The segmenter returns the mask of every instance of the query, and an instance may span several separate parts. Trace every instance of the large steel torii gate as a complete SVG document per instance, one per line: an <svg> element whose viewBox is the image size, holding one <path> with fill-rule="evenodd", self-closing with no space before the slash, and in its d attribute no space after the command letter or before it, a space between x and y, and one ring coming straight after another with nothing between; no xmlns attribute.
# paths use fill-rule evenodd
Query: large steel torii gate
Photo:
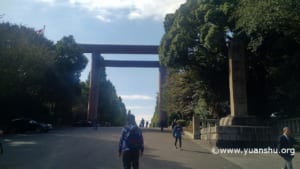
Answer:
<svg viewBox="0 0 300 169"><path fill-rule="evenodd" d="M158 109L160 121L165 121L166 116L162 111L161 93L162 87L165 82L166 74L166 69L160 65L158 61L135 61L105 60L102 63L99 56L102 54L158 54L158 46L154 45L110 45L104 44L106 45L90 44L78 44L81 48L83 53L91 53L92 55L91 63L90 82L90 86L88 106L88 112L87 119L93 121L97 119L97 114L99 98L99 93L100 75L98 69L103 66L108 67L125 67L148 68L159 68L159 92L157 100L158 104Z"/></svg>

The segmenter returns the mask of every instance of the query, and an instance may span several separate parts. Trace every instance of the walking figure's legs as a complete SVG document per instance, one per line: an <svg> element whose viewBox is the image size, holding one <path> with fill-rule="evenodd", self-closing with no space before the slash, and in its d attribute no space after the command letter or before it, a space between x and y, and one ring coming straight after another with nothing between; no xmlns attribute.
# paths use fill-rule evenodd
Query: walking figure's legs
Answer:
<svg viewBox="0 0 300 169"><path fill-rule="evenodd" d="M125 151L124 153L123 151L123 160L122 158L123 162L123 168L126 169L130 169L131 167L131 155L129 151Z"/></svg>
<svg viewBox="0 0 300 169"><path fill-rule="evenodd" d="M178 137L175 137L175 143L174 144L177 150L177 145Z"/></svg>
<svg viewBox="0 0 300 169"><path fill-rule="evenodd" d="M179 145L181 149L182 146L182 137L179 137Z"/></svg>
<svg viewBox="0 0 300 169"><path fill-rule="evenodd" d="M285 159L285 164L284 169L293 169L292 163L292 159Z"/></svg>

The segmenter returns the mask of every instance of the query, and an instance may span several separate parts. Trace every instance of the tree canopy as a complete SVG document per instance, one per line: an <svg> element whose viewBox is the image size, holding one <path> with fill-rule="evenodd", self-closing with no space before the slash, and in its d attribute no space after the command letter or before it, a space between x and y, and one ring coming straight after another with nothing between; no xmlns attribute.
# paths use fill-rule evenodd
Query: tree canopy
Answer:
<svg viewBox="0 0 300 169"><path fill-rule="evenodd" d="M300 111L299 106L300 101L296 96L300 90L299 86L300 79L295 77L299 72L299 61L298 57L300 48L299 35L300 26L299 17L299 10L300 2L296 1L290 1L276 0L272 1L232 0L187 0L175 13L166 15L164 23L165 33L162 38L160 46L160 62L164 65L168 67L169 76L165 88L164 97L165 109L169 115L178 110L187 114L192 111L199 113L207 117L211 116L218 118L225 116L229 113L228 58L228 52L230 44L233 40L237 40L247 47L245 52L247 61L247 82L249 113L262 118L268 118L272 112L281 112L290 116L294 116Z"/></svg>
<svg viewBox="0 0 300 169"><path fill-rule="evenodd" d="M32 29L21 25L16 25L8 23L0 23L0 105L1 109L0 120L0 125L5 125L12 118L26 117L56 123L59 121L65 123L70 123L78 118L87 119L87 107L89 86L87 82L80 82L80 75L87 63L87 59L81 51L73 36L66 36L54 43ZM106 80L105 70L103 67L101 75L103 80L99 86L104 86L100 93L101 101L106 100L110 104L105 104L106 107L99 107L99 111L108 117L104 120L110 121L114 124L119 125L124 124L126 112L125 106L122 101L117 95L112 83Z"/></svg>

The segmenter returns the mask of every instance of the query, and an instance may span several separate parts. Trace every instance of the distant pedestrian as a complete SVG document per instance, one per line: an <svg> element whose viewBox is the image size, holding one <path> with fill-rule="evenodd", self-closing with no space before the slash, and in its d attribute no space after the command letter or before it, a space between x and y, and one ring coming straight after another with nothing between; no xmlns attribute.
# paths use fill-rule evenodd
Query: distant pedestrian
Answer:
<svg viewBox="0 0 300 169"><path fill-rule="evenodd" d="M174 144L177 150L177 147L178 149L177 144L178 140L179 142L179 148L181 151L182 145L182 139L183 129L179 122L176 122L176 125L174 126L173 133L173 137L175 138L175 142Z"/></svg>
<svg viewBox="0 0 300 169"><path fill-rule="evenodd" d="M278 152L281 157L285 160L284 169L293 169L292 163L292 159L293 159L295 154L295 150L294 146L296 142L294 138L291 135L290 129L288 127L284 127L283 130L283 134L279 137L278 148Z"/></svg>
<svg viewBox="0 0 300 169"><path fill-rule="evenodd" d="M146 121L142 118L140 123L140 127L143 128L144 128L145 122Z"/></svg>
<svg viewBox="0 0 300 169"><path fill-rule="evenodd" d="M131 165L134 169L138 169L139 167L139 158L140 154L143 155L144 149L144 145L142 132L138 127L136 124L134 115L128 114L127 123L127 125L123 128L122 133L119 144L119 156L123 155L122 157L123 165L124 169L131 169Z"/></svg>
<svg viewBox="0 0 300 169"><path fill-rule="evenodd" d="M150 122L146 121L146 128L148 128L149 123Z"/></svg>
<svg viewBox="0 0 300 169"><path fill-rule="evenodd" d="M98 129L97 120L98 119L94 119L92 122L93 129L96 130Z"/></svg>
<svg viewBox="0 0 300 169"><path fill-rule="evenodd" d="M164 126L165 122L164 120L160 120L159 125L162 133L164 129L165 124Z"/></svg>

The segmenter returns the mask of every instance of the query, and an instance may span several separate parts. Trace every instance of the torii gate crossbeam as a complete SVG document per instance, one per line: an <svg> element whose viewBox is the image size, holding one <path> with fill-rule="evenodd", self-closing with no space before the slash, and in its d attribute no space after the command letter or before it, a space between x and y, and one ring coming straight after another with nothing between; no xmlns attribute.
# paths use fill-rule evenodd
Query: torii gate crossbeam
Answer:
<svg viewBox="0 0 300 169"><path fill-rule="evenodd" d="M89 53L114 54L158 54L158 46L156 45L112 45L104 44L100 45L96 44L80 44L80 46L83 50L85 53Z"/></svg>
<svg viewBox="0 0 300 169"><path fill-rule="evenodd" d="M159 62L157 61L132 61L110 60L105 60L104 63L105 66L108 67L127 67L144 68L159 68L160 66Z"/></svg>

